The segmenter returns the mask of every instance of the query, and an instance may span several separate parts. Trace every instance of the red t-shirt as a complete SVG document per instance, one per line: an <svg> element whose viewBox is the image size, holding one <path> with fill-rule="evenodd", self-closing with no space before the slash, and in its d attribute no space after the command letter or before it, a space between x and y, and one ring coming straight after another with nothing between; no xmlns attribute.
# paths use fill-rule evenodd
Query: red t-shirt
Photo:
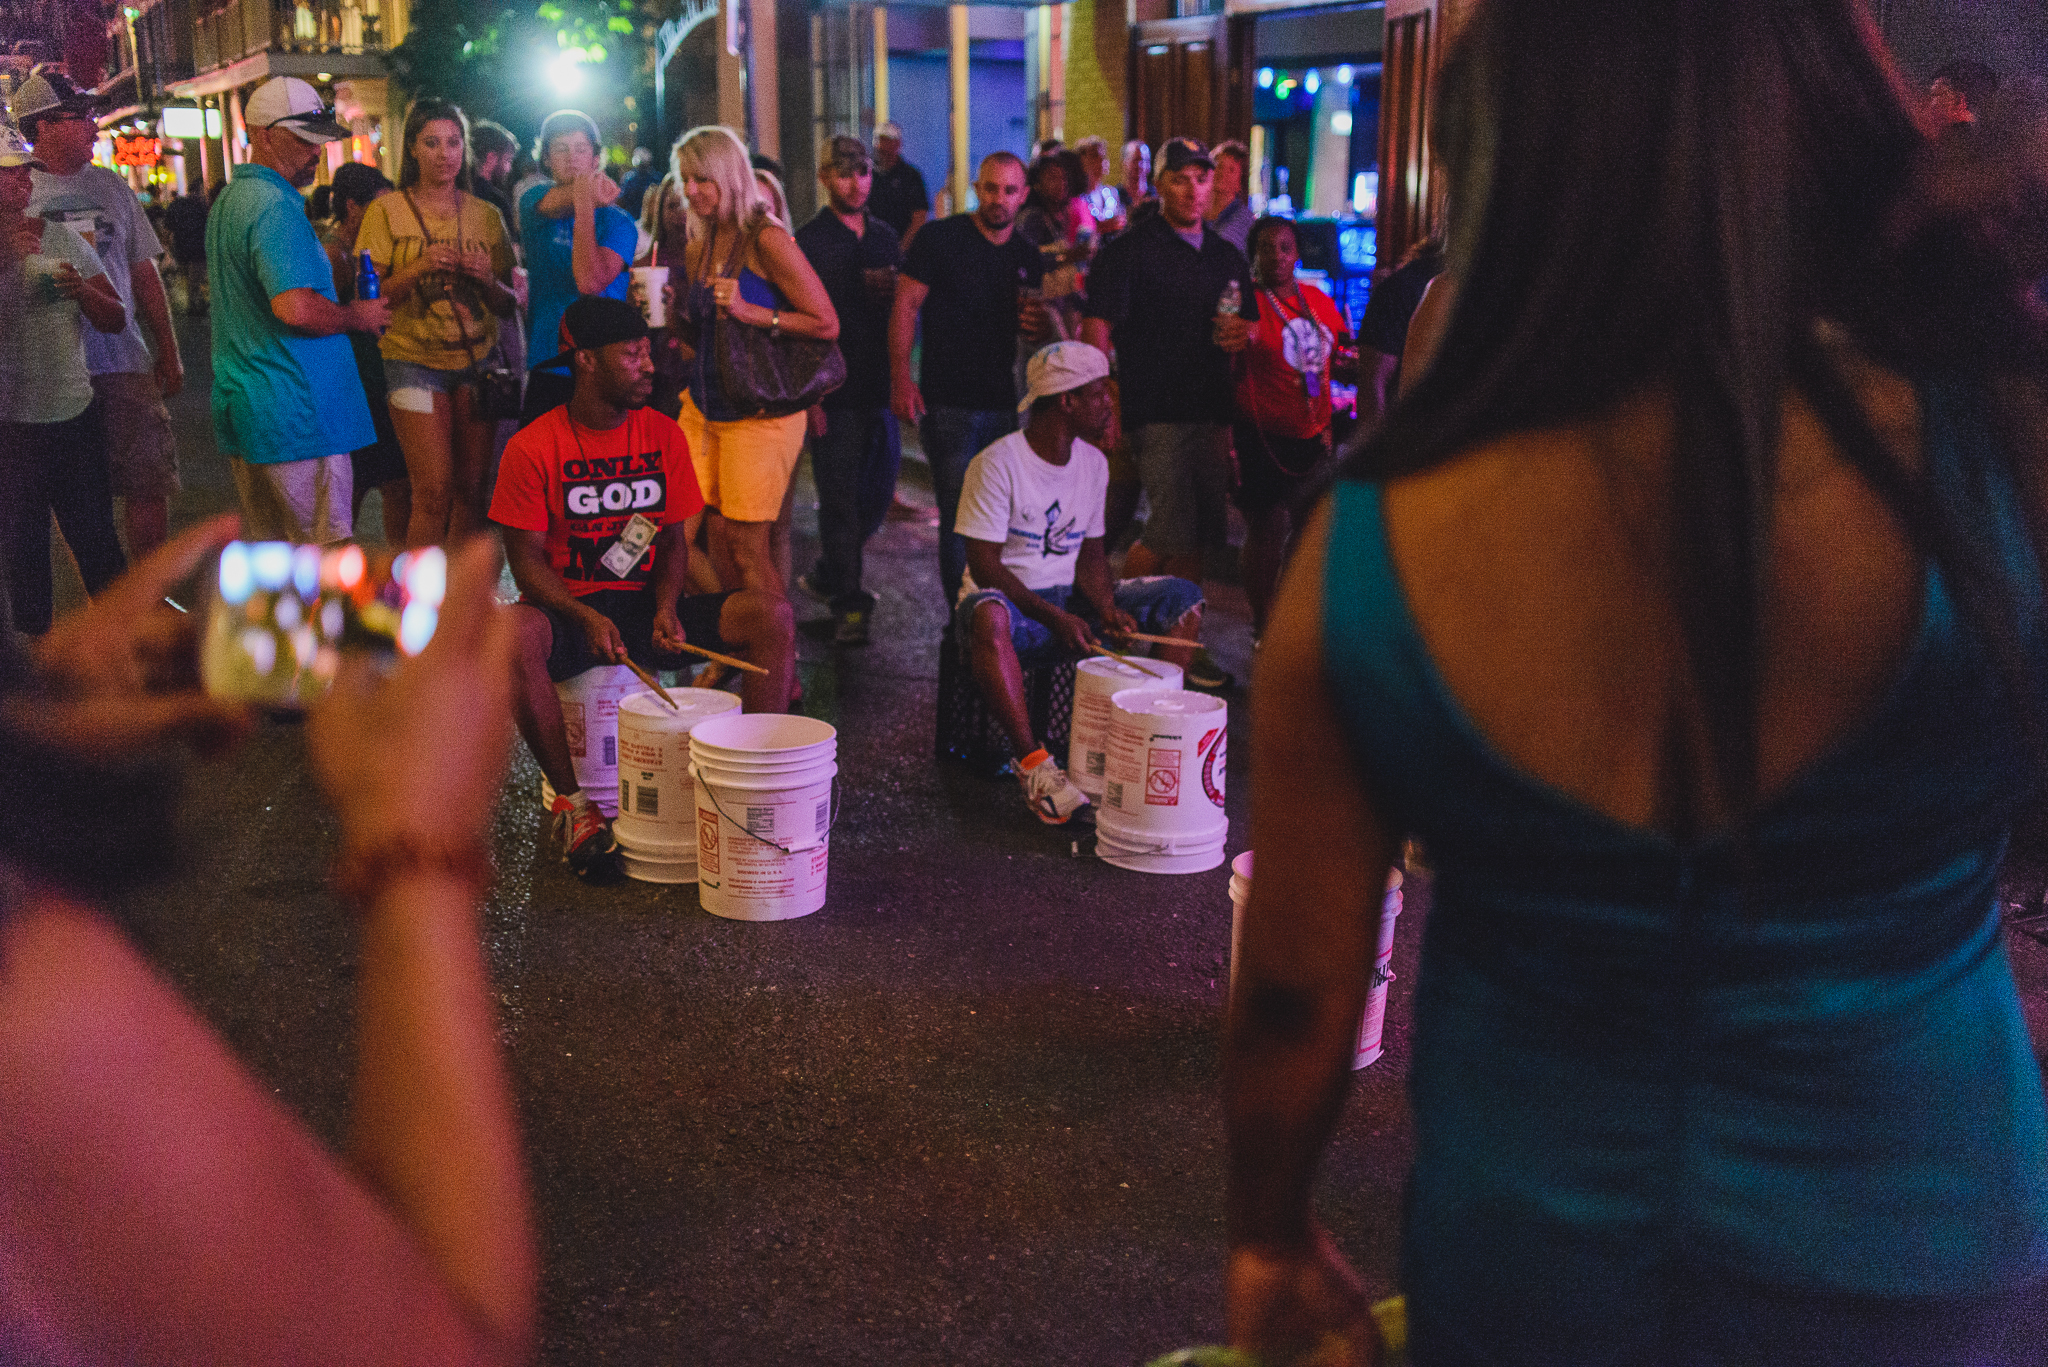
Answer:
<svg viewBox="0 0 2048 1367"><path fill-rule="evenodd" d="M1238 414L1259 430L1279 436L1305 438L1318 435L1329 425L1332 410L1328 371L1336 341L1345 331L1344 321L1329 296L1311 284L1298 283L1299 299L1278 297L1273 290L1260 289L1257 314L1237 379L1235 399ZM1314 398L1309 394L1304 372L1312 369L1319 375Z"/></svg>
<svg viewBox="0 0 2048 1367"><path fill-rule="evenodd" d="M644 587L651 576L657 551L650 546L623 578L601 562L635 513L641 514L660 527L680 523L705 508L682 431L673 421L651 408L633 410L618 428L599 432L572 422L565 405L547 413L518 432L506 446L490 510L491 519L507 527L545 533L549 562L575 596L623 586Z"/></svg>

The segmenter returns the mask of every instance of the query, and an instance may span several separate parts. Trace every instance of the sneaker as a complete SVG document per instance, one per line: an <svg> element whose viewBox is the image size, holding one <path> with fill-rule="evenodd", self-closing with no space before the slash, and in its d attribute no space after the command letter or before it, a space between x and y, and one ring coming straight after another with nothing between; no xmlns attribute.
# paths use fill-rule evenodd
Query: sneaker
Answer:
<svg viewBox="0 0 2048 1367"><path fill-rule="evenodd" d="M1070 782L1057 762L1049 756L1030 769L1019 771L1018 778L1028 805L1036 816L1046 824L1065 824L1080 808L1090 805L1089 797Z"/></svg>
<svg viewBox="0 0 2048 1367"><path fill-rule="evenodd" d="M1209 690L1221 690L1230 687L1235 677L1220 666L1204 646L1184 670L1184 679L1190 688Z"/></svg>
<svg viewBox="0 0 2048 1367"><path fill-rule="evenodd" d="M562 845L565 860L574 874L585 882L600 883L612 881L623 872L619 849L608 821L593 801L579 793L568 797L557 796L554 808L555 815L554 834Z"/></svg>
<svg viewBox="0 0 2048 1367"><path fill-rule="evenodd" d="M869 623L870 610L862 609L849 609L839 615L833 638L835 646L864 646L870 644Z"/></svg>

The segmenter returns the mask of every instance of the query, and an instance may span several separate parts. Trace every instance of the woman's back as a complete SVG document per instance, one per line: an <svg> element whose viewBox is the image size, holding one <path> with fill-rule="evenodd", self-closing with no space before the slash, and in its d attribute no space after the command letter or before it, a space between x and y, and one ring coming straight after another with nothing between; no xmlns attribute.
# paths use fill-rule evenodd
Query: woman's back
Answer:
<svg viewBox="0 0 2048 1367"><path fill-rule="evenodd" d="M1726 825L1726 800L1715 785L1670 579L1669 404L1644 395L1602 419L1505 438L1385 487L1385 523L1395 572L1433 663L1461 708L1493 747L1517 767L1624 826L1684 837ZM1785 405L1757 717L1759 794L1767 799L1867 717L1896 679L1922 615L1925 567L1874 491L1845 461L1806 403L1794 395ZM1865 366L1864 409L1899 459L1916 469L1920 460L1920 407L1912 388L1896 376Z"/></svg>
<svg viewBox="0 0 2048 1367"><path fill-rule="evenodd" d="M1856 1296L1991 1297L2048 1268L2048 1142L2039 1077L1997 938L1993 887L2006 833L2032 773L2012 707L1985 648L1879 502L1797 399L1786 405L1757 711L1759 800L1737 835L1713 771L1668 580L1668 417L1648 398L1596 423L1506 438L1386 486L1340 485L1324 550L1324 673L1380 820L1423 839L1437 873L1410 1076L1419 1133L1404 1282L1421 1309L1480 1302L1460 1330L1481 1343L1513 1333L1525 1346L1597 1321L1616 1346L1655 1342L1670 1324L1674 1278L1724 1267L1777 1286ZM2029 543L1968 393L1929 386L1924 412L1902 380L1878 375L1863 387L1870 415L1908 468L1988 489L1980 527L2037 603Z"/></svg>

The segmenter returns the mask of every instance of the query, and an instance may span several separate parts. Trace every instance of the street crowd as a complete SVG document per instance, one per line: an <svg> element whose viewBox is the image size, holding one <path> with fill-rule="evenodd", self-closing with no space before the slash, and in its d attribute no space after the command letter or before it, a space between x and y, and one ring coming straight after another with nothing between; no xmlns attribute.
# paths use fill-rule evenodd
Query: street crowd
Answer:
<svg viewBox="0 0 2048 1367"><path fill-rule="evenodd" d="M1347 323L1326 292L1298 278L1293 224L1250 211L1243 144L1125 146L1122 183L1108 183L1103 139L984 158L970 211L937 219L897 127L827 140L816 171L823 208L793 225L777 166L720 126L685 132L658 178L646 148L615 178L597 121L573 109L546 118L529 152L504 127L427 96L407 111L396 186L372 165L343 162L309 202L301 196L340 126L306 82L279 76L253 91L245 111L250 157L208 201L187 195L163 214L175 246L202 207L203 261L176 250L189 307L210 311L215 439L230 462L250 537L320 545L347 539L374 491L388 539L409 549L497 535L520 588L517 720L555 795L565 856L583 877L613 877L617 852L601 811L578 786L554 685L627 657L650 669L684 665L684 644L734 652L757 667L740 684L750 711L800 706L789 596L799 588L831 609L837 646L868 643L877 601L864 585L863 549L896 505L904 423L916 427L939 506L938 590L956 613L949 639L1008 738L1029 810L1059 824L1088 802L1031 729L1020 671L1149 634L1196 688L1233 683L1200 645L1204 559L1224 550L1230 500L1246 519L1243 559L1256 630L1262 628L1300 508L1333 468L1339 388L1361 378ZM125 564L111 516L118 498L136 555L163 541L177 466L164 403L182 381L154 234L122 178L91 164L94 102L53 70L30 79L16 103L22 138L7 154L31 196L18 221L80 256L20 338L68 328L56 350L83 354L84 372L46 417L25 407L8 551L15 622L34 635L50 627L48 508L95 593ZM1382 407L1418 293L1397 284L1368 326L1369 409ZM818 495L820 555L799 575L789 556L796 466L808 446Z"/></svg>
<svg viewBox="0 0 2048 1367"><path fill-rule="evenodd" d="M818 215L792 226L780 174L726 127L698 127L614 180L588 114L551 114L530 150L443 100L419 99L405 121L399 184L353 164L332 177L323 243L301 193L340 126L306 82L276 76L246 100L249 153L205 219L215 425L252 539L339 542L374 489L394 542L449 548L447 602L432 642L389 673L351 665L306 723L310 762L341 818L336 887L361 908L360 1055L347 1171L280 1111L92 904L158 871L169 826L166 740L229 744L250 713L193 687L189 624L158 605L238 524L225 518L165 540L176 469L163 402L183 380L152 232L124 181L89 166L93 103L53 72L29 80L0 139L1 472L10 626L0 658L0 762L43 807L0 838L0 1167L0 1346L0 1360L282 1360L354 1342L421 1360L519 1361L536 1343L534 1232L475 926L496 785L515 729L552 784L564 857L580 877L613 877L615 842L571 765L555 685L599 664L693 665L689 645L735 653L749 711L797 706L791 590L818 597L847 649L877 627L861 556L891 510L906 423L931 466L949 639L1006 733L1028 809L1057 825L1088 803L1031 728L1021 670L1149 635L1197 688L1233 684L1201 650L1204 568L1237 501L1260 658L1254 883L1226 1040L1230 1338L1282 1361L1379 1362L1363 1289L1311 1212L1314 1165L1339 1110L1387 872L1412 833L1440 872L1413 1090L1420 1136L1404 1270L1416 1363L1983 1363L2048 1272L2048 1116L1986 899L2045 733L2016 721L2039 666L2040 311L2011 287L2048 272L2026 195L2001 199L2003 235L1922 172L1991 97L1984 71L1954 67L1914 111L1852 0L1686 7L1689 43L1640 5L1484 6L1444 69L1454 235L1390 271L1358 345L1330 297L1299 277L1294 225L1250 211L1241 145L1129 145L1115 185L1099 140L982 160L970 211L935 218L894 126L823 144ZM788 552L792 478L808 446L819 496L820 558L797 575ZM93 602L52 620L48 527L53 512ZM1358 387L1368 421L1340 472L1338 386ZM1711 119L1667 103L1738 84L1753 95ZM2039 92L2019 143L2048 148ZM501 553L521 597L493 605Z"/></svg>

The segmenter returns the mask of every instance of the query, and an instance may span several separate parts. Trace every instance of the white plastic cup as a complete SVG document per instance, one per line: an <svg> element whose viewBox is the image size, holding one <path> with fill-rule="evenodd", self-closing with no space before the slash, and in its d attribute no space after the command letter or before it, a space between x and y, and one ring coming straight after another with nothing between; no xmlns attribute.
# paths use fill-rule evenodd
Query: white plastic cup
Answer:
<svg viewBox="0 0 2048 1367"><path fill-rule="evenodd" d="M666 327L665 290L671 269L666 266L637 266L631 269L631 290L637 295L639 307L648 326L652 328Z"/></svg>

